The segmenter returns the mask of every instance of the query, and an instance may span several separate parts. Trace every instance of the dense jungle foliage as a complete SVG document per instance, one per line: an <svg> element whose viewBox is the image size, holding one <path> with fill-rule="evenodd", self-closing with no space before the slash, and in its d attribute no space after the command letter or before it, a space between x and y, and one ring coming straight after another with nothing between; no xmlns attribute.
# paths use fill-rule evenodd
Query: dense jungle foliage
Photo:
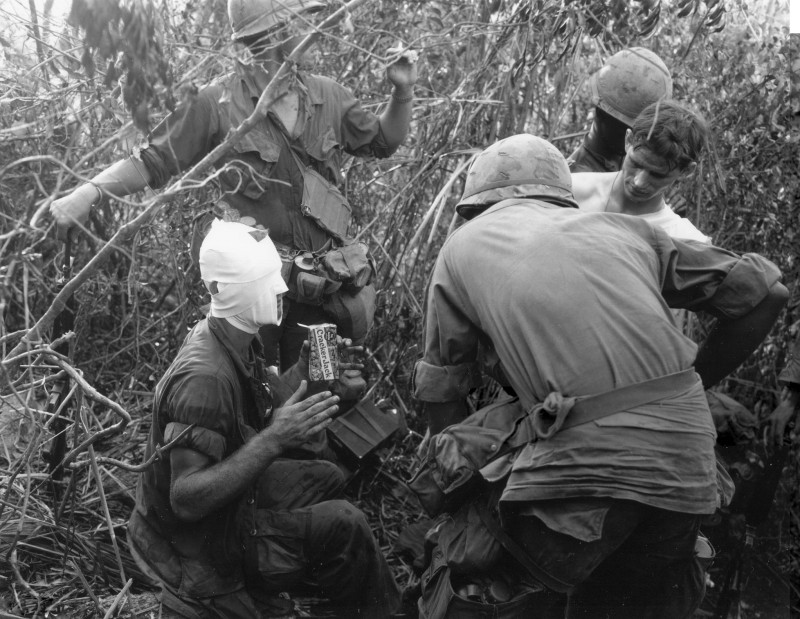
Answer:
<svg viewBox="0 0 800 619"><path fill-rule="evenodd" d="M123 467L141 464L152 390L207 301L187 248L194 216L216 197L210 170L157 191L101 203L86 228L73 234L71 279L62 277L63 247L46 212L52 200L144 145L146 132L182 100L229 70L238 52L231 43L224 0L74 0L68 25L59 18L64 6L50 0L7 0L0 5L0 350L0 616L112 616L108 596L147 587L125 549L125 523L131 507L136 473ZM400 482L409 472L424 428L409 390L410 371L421 350L422 311L426 280L453 218L467 165L476 151L515 132L544 136L569 155L589 127L592 111L586 79L612 53L635 44L651 48L668 64L675 81L675 97L701 112L712 126L712 144L695 173L675 191L675 208L724 248L763 254L780 266L793 299L757 353L719 387L763 418L775 407L777 380L791 338L800 328L800 172L797 81L800 70L800 36L789 36L786 0L570 0L355 0L340 22L322 34L320 72L351 88L370 110L381 110L392 87L384 78L385 51L399 41L421 53L410 137L392 158L347 161L344 186L356 214L352 233L369 244L379 264L379 307L368 345L367 368L372 394L381 405L404 411L411 432L384 453L383 465L358 475L348 491L368 512L384 549L389 555L400 530L421 516ZM781 579L800 574L799 507L795 493L800 472L795 446L776 502L782 510L765 563ZM43 412L58 371L70 373L74 394L66 426L68 467L62 481L50 481L45 458L59 421ZM70 295L77 310L72 334L62 339L57 319ZM409 586L417 579L407 560L391 555L400 583ZM700 316L692 327L699 340L711 323Z"/></svg>

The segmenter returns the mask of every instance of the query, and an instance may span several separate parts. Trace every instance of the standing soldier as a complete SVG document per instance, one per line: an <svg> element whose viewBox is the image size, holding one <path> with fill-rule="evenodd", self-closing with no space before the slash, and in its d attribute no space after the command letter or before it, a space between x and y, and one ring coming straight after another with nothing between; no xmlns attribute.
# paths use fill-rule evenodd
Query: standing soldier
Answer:
<svg viewBox="0 0 800 619"><path fill-rule="evenodd" d="M500 502L503 529L528 554L531 574L547 589L570 592L568 617L690 617L704 595L703 571L693 555L699 523L718 506L714 451L715 433L704 391L738 366L762 342L785 303L787 294L775 265L755 254L738 255L717 247L677 240L637 217L581 212L574 202L569 171L562 155L550 143L530 135L516 135L494 144L477 157L470 170L458 209L470 221L448 237L438 257L428 292L424 356L415 369L415 395L424 403L432 433L464 419L469 390L480 385L479 354L490 348L538 436L518 451ZM669 307L709 311L718 321L700 347L681 333L670 316ZM542 591L542 606L551 595Z"/></svg>
<svg viewBox="0 0 800 619"><path fill-rule="evenodd" d="M581 146L572 153L567 160L571 172L614 172L620 170L625 153L625 132L632 126L637 115L649 104L672 97L672 78L665 64L656 54L646 48L634 47L619 52L610 57L601 69L594 73L589 80L595 112L592 125Z"/></svg>
<svg viewBox="0 0 800 619"><path fill-rule="evenodd" d="M387 108L380 117L362 108L351 92L331 79L309 73L314 57L307 53L280 85L279 95L266 117L239 141L217 164L222 198L215 208L215 216L266 229L284 257L291 259L303 252L323 253L346 242L351 208L336 187L341 183L342 152L357 156L389 157L407 136L412 107L413 87L417 77L414 52L404 52L385 72L394 87ZM249 63L237 61L236 70L183 103L151 132L147 145L138 154L118 162L52 204L50 210L61 229L86 221L91 209L103 196L124 196L147 187L160 188L174 175L189 168L227 138L228 133L251 115L262 92L293 49L314 29L309 17L327 5L319 0L228 0L228 13L234 40L246 46L252 57ZM289 281L290 298L283 326L269 334L263 333L267 347L274 350L280 342L281 366L287 368L297 359L306 331L297 324L339 321L340 334L360 341L373 321L375 289L361 282L360 294L343 292L334 299L324 297L327 280L312 273L299 282ZM370 266L365 251L361 254L362 270ZM312 197L308 204L304 203L304 193Z"/></svg>

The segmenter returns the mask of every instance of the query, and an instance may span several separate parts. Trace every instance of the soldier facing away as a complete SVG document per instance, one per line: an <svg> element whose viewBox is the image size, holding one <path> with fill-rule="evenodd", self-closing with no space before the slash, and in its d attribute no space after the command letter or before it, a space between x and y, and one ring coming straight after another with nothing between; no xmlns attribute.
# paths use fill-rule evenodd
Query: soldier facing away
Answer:
<svg viewBox="0 0 800 619"><path fill-rule="evenodd" d="M567 617L600 616L672 619L691 616L705 592L703 570L693 553L701 519L719 505L714 452L715 432L704 391L738 366L762 342L787 300L777 267L762 257L674 239L640 218L578 211L572 194L570 174L563 156L548 142L527 134L498 141L477 157L470 170L458 209L470 220L447 239L436 262L429 290L424 356L415 369L415 395L423 402L433 434L466 417L468 391L480 385L480 356L491 349L497 362L494 375L504 376L532 418L538 439L518 451L499 504L502 527L538 567L534 575L545 588L540 595L542 613L558 598L550 592L569 590ZM718 321L700 347L684 335L671 318L670 307L714 314Z"/></svg>

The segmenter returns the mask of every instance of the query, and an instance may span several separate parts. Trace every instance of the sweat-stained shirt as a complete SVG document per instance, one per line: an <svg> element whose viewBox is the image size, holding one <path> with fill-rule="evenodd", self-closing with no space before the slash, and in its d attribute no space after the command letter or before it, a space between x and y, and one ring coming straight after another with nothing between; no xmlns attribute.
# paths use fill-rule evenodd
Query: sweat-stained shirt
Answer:
<svg viewBox="0 0 800 619"><path fill-rule="evenodd" d="M304 165L309 165L334 185L342 185L341 167L343 155L387 157L397 149L387 147L377 116L363 108L350 91L328 77L299 73L296 78L290 75L288 80L298 79L295 85L301 92L299 114L295 130L296 139L282 134L282 124L272 112L248 132L216 165L217 170L225 169L218 178L223 193L220 217L267 228L273 241L297 250L314 251L321 249L329 239L328 234L301 211L303 176L287 145L287 140ZM140 151L140 158L153 178L152 187L161 187L173 176L197 163L224 140L226 136L251 114L262 91L258 84L269 81L255 68L239 63L235 72L191 96L152 131L146 147Z"/></svg>
<svg viewBox="0 0 800 619"><path fill-rule="evenodd" d="M503 373L527 410L555 390L567 396L591 395L689 369L696 358L697 345L676 326L669 307L708 311L718 316L733 318L746 314L763 299L781 274L773 264L754 253L741 256L720 248L675 240L640 218L619 214L587 213L534 200L514 199L500 202L452 233L440 252L430 285L426 322L425 355L415 369L415 396L425 402L451 402L465 397L479 382L478 350L493 349ZM694 387L673 397L558 432L552 438L527 445L517 457L503 497L506 502L599 496L633 500L660 508L690 513L712 513L716 505L714 444L715 432L700 379Z"/></svg>

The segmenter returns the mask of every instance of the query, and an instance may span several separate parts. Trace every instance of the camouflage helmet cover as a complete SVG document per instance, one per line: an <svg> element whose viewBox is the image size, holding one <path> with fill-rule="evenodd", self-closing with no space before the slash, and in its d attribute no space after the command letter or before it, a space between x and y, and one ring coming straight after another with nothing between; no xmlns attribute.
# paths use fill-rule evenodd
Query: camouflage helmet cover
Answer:
<svg viewBox="0 0 800 619"><path fill-rule="evenodd" d="M603 67L590 77L590 83L593 104L628 126L632 126L635 118L647 106L659 100L671 98L673 82L669 70L661 59L650 50L640 47L633 47L616 53L607 60Z"/></svg>
<svg viewBox="0 0 800 619"><path fill-rule="evenodd" d="M327 6L326 2L318 0L228 0L227 7L229 20L233 31L233 39L238 40L268 31L304 12L323 9Z"/></svg>
<svg viewBox="0 0 800 619"><path fill-rule="evenodd" d="M463 216L476 215L472 206L487 206L508 198L538 198L565 206L577 208L572 192L571 175L564 157L557 148L542 138L529 134L520 134L500 140L477 155L469 169L462 197L455 209Z"/></svg>

